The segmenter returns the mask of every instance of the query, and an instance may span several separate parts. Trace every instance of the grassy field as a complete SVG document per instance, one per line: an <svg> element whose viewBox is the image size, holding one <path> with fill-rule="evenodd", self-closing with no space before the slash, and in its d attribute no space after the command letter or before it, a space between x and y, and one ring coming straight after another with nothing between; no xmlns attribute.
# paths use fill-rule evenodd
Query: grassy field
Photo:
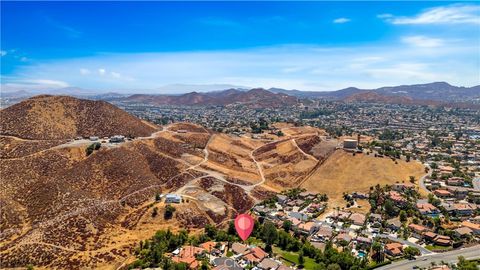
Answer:
<svg viewBox="0 0 480 270"><path fill-rule="evenodd" d="M391 184L402 181L406 182L409 180L409 176L413 176L418 179L425 174L423 165L415 161L407 162L398 159L397 164L389 158L376 158L372 155L358 154L355 156L342 150L338 150L328 158L323 165L316 170L301 186L309 191L315 192L326 193L329 197L329 205L346 205L342 197L343 192L368 192L370 187L378 184L382 185Z"/></svg>
<svg viewBox="0 0 480 270"><path fill-rule="evenodd" d="M279 254L282 258L285 264L289 266L292 265L292 262L298 265L298 253L285 251L277 247L274 247L273 250L275 254ZM312 269L316 266L318 265L314 260L308 257L304 256L305 261L304 265L304 269Z"/></svg>

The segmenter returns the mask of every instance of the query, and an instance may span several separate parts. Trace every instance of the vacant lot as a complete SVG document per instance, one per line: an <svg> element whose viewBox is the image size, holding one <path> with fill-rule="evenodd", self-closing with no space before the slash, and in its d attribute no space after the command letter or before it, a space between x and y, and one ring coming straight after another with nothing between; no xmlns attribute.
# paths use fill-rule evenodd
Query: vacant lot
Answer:
<svg viewBox="0 0 480 270"><path fill-rule="evenodd" d="M343 192L351 192L355 191L362 192L368 192L370 186L391 184L397 182L408 181L410 176L414 176L418 180L424 173L424 166L417 162L408 162L397 160L398 164L388 158L377 158L362 154L353 155L342 150L337 150L301 185L310 191L326 193L333 202L341 202Z"/></svg>

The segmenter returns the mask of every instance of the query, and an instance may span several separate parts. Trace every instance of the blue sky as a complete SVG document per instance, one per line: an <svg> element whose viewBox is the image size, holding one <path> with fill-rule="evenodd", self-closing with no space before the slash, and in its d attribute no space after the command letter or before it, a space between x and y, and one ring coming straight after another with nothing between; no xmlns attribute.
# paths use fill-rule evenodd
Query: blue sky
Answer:
<svg viewBox="0 0 480 270"><path fill-rule="evenodd" d="M391 85L446 81L456 85L472 86L480 83L480 3L473 2L139 2L7 2L1 1L1 78L3 90L24 89L49 89L71 86L91 89L146 92L152 89L164 89L163 85L180 84L227 84L255 87L278 87L306 90L334 90L350 86L369 88Z"/></svg>

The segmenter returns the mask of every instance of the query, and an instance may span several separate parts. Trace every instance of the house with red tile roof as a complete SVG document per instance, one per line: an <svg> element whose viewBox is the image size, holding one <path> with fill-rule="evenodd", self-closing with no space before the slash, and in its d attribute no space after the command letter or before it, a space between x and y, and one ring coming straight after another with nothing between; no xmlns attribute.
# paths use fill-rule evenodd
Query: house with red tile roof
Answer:
<svg viewBox="0 0 480 270"><path fill-rule="evenodd" d="M396 242L392 242L385 245L384 250L385 248L385 253L386 253L392 256L399 256L403 254L403 245L400 243Z"/></svg>
<svg viewBox="0 0 480 270"><path fill-rule="evenodd" d="M472 230L473 234L478 235L480 235L480 224L469 222L471 221L464 221L460 224L463 226L468 228Z"/></svg>
<svg viewBox="0 0 480 270"><path fill-rule="evenodd" d="M432 217L436 217L439 215L440 211L433 205L429 203L417 203L416 206L417 209L422 215Z"/></svg>
<svg viewBox="0 0 480 270"><path fill-rule="evenodd" d="M433 190L433 194L439 198L444 198L442 199L453 197L453 194L447 190L442 189L438 189L434 191Z"/></svg>

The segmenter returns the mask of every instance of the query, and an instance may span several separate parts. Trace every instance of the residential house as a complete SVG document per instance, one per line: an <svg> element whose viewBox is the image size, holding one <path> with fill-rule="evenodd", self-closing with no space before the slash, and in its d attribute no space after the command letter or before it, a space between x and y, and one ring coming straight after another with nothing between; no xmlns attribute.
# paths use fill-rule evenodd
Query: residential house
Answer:
<svg viewBox="0 0 480 270"><path fill-rule="evenodd" d="M177 263L181 262L186 264L192 269L197 269L200 265L200 263L196 260L196 256L201 253L205 252L205 249L199 247L191 246L185 246L183 247L182 247L178 255L172 257L172 260Z"/></svg>
<svg viewBox="0 0 480 270"><path fill-rule="evenodd" d="M453 197L453 194L447 190L442 189L438 189L433 191L433 194L439 198L445 199L448 198Z"/></svg>
<svg viewBox="0 0 480 270"><path fill-rule="evenodd" d="M231 249L233 253L238 255L239 254L243 254L247 252L249 247L243 244L238 242L234 242L232 245Z"/></svg>
<svg viewBox="0 0 480 270"><path fill-rule="evenodd" d="M315 235L315 238L320 240L321 241L326 241L330 239L333 235L333 230L331 227L327 226L321 226Z"/></svg>
<svg viewBox="0 0 480 270"><path fill-rule="evenodd" d="M274 270L278 269L281 264L278 262L274 260L269 258L264 258L257 266L258 268L264 270Z"/></svg>
<svg viewBox="0 0 480 270"><path fill-rule="evenodd" d="M456 236L459 237L464 237L468 235L472 235L473 234L473 230L467 227L461 227L454 230Z"/></svg>
<svg viewBox="0 0 480 270"><path fill-rule="evenodd" d="M350 212L343 211L339 211L335 212L334 210L334 212L330 217L336 220L340 220L341 221L345 220L349 218L351 214Z"/></svg>
<svg viewBox="0 0 480 270"><path fill-rule="evenodd" d="M408 225L408 228L412 231L412 235L417 238L420 239L423 237L424 232L425 232L429 231L429 229L421 225L416 224L412 223Z"/></svg>
<svg viewBox="0 0 480 270"><path fill-rule="evenodd" d="M348 233L342 232L338 234L335 239L337 243L338 242L342 240L346 241L348 244L352 239L352 238Z"/></svg>
<svg viewBox="0 0 480 270"><path fill-rule="evenodd" d="M446 210L447 211L451 214L455 215L459 217L464 217L473 215L474 211L475 211L476 207L474 204L462 203L455 203L453 204L445 204L443 205Z"/></svg>
<svg viewBox="0 0 480 270"><path fill-rule="evenodd" d="M473 234L478 235L480 235L480 224L469 222L471 221L463 221L460 225L468 228L472 230Z"/></svg>
<svg viewBox="0 0 480 270"><path fill-rule="evenodd" d="M403 206L407 203L407 201L404 197L403 198L399 192L395 191L391 190L393 191L390 191L388 195L389 195L390 198L396 205Z"/></svg>
<svg viewBox="0 0 480 270"><path fill-rule="evenodd" d="M238 265L233 259L226 257L222 257L220 258L215 258L212 263L215 267L214 266L213 270L243 270L243 268Z"/></svg>
<svg viewBox="0 0 480 270"><path fill-rule="evenodd" d="M413 190L415 187L415 185L411 183L407 182L409 183L394 183L396 184L392 185L392 189L399 192L404 192L410 189L411 190Z"/></svg>
<svg viewBox="0 0 480 270"><path fill-rule="evenodd" d="M450 186L448 186L447 189L450 193L452 193L454 198L461 200L465 199L469 193L472 189L464 187Z"/></svg>
<svg viewBox="0 0 480 270"><path fill-rule="evenodd" d="M396 242L392 242L385 245L384 249L386 254L390 255L391 256L399 256L403 254L403 245L400 243Z"/></svg>
<svg viewBox="0 0 480 270"><path fill-rule="evenodd" d="M165 202L168 203L180 203L182 199L181 196L180 196L176 194L167 194L165 197Z"/></svg>
<svg viewBox="0 0 480 270"><path fill-rule="evenodd" d="M386 221L388 228L389 228L393 231L397 231L401 228L402 224L399 219L398 216L397 218L393 218Z"/></svg>
<svg viewBox="0 0 480 270"><path fill-rule="evenodd" d="M452 177L448 179L447 178L446 184L452 186L463 186L464 184L464 179L460 177Z"/></svg>
<svg viewBox="0 0 480 270"><path fill-rule="evenodd" d="M360 213L354 213L350 215L349 220L351 220L353 224L358 226L362 226L364 225L366 220L366 216Z"/></svg>
<svg viewBox="0 0 480 270"><path fill-rule="evenodd" d="M288 215L291 217L295 218L299 220L304 221L308 220L308 216L306 214L298 212L290 212Z"/></svg>
<svg viewBox="0 0 480 270"><path fill-rule="evenodd" d="M438 216L440 212L436 207L429 203L417 203L416 206L417 209L422 215L432 217L438 217Z"/></svg>
<svg viewBox="0 0 480 270"><path fill-rule="evenodd" d="M318 230L319 226L318 224L314 224L316 223L309 221L311 222L302 223L298 225L298 227L299 231L305 234L306 234L310 235L315 233Z"/></svg>
<svg viewBox="0 0 480 270"><path fill-rule="evenodd" d="M284 195L280 194L279 195L278 193L277 198L278 203L282 205L285 204L288 199L288 197Z"/></svg>
<svg viewBox="0 0 480 270"><path fill-rule="evenodd" d="M357 245L356 246L357 249L368 249L371 245L373 241L371 238L357 236L355 240L356 240Z"/></svg>

